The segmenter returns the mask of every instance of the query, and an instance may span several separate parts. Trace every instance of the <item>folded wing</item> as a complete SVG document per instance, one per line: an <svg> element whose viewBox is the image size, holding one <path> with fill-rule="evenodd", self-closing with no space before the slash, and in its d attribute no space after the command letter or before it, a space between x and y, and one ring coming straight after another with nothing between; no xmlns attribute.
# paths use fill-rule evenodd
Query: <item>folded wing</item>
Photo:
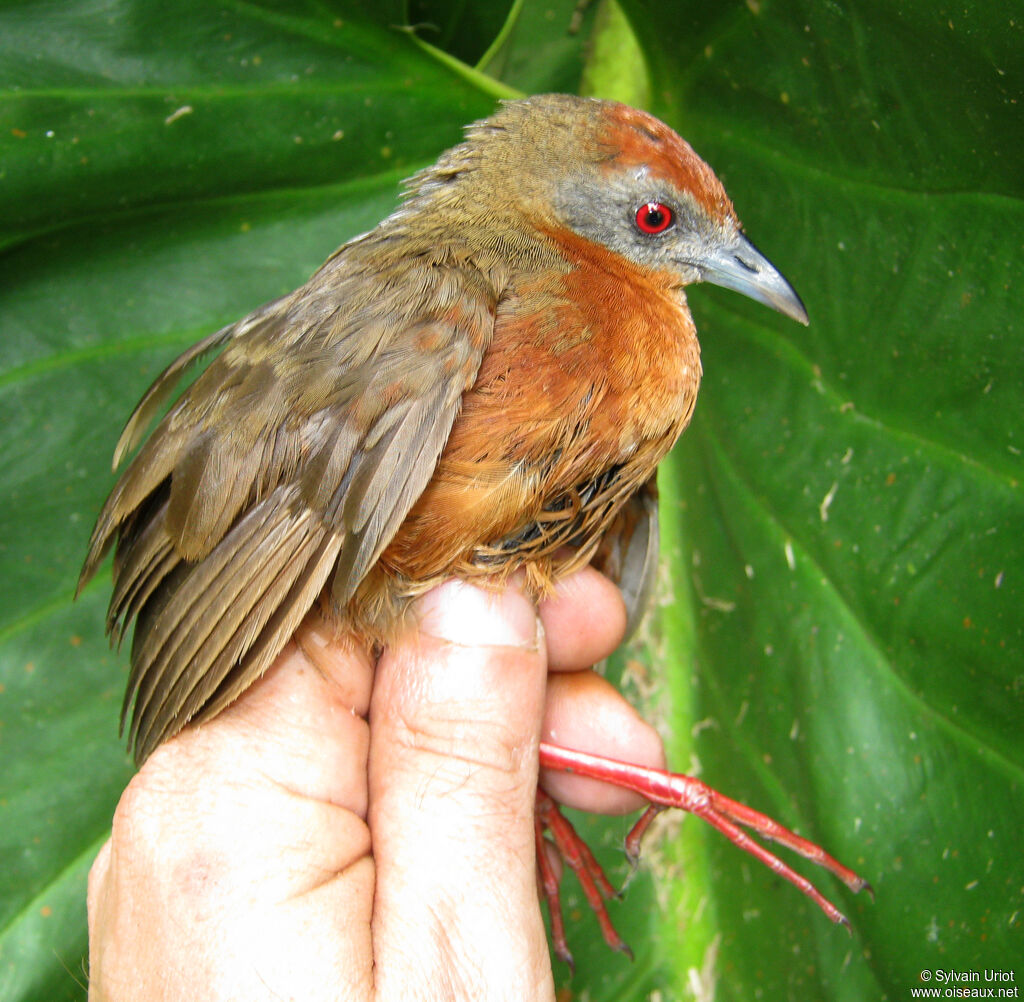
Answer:
<svg viewBox="0 0 1024 1002"><path fill-rule="evenodd" d="M134 619L131 674L121 719L132 715L129 738L139 761L188 722L214 716L256 680L282 648L333 574L333 596L340 605L349 600L430 479L454 422L462 394L472 385L491 336L500 289L471 261L437 249L387 262L387 248L364 238L331 259L309 284L201 342L170 366L141 401L118 446L118 458L130 449L184 371L204 353L223 346L222 352L185 392L144 444L113 490L97 521L79 586L85 584L115 540L114 590L108 613L108 630L118 642Z"/></svg>

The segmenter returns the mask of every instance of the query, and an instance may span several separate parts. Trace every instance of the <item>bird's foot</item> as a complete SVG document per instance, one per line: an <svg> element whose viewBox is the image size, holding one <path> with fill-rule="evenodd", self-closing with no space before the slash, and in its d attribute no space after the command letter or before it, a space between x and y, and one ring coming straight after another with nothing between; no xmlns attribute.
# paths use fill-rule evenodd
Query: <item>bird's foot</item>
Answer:
<svg viewBox="0 0 1024 1002"><path fill-rule="evenodd" d="M547 903L551 926L552 944L555 954L572 968L573 960L567 944L559 891L559 878L548 855L544 833L549 832L555 848L561 859L575 874L590 907L597 919L606 943L614 950L622 952L632 959L632 952L616 931L608 914L605 902L609 898L618 896L599 863L552 798L538 788L535 818L538 879L541 893Z"/></svg>
<svg viewBox="0 0 1024 1002"><path fill-rule="evenodd" d="M749 835L743 828L792 850L833 874L855 893L865 889L874 896L869 883L813 843L791 831L769 817L724 796L694 777L641 767L600 756L541 743L540 766L604 781L640 794L651 804L626 836L626 855L635 865L639 857L640 842L655 815L666 808L679 808L701 817L738 846L798 888L834 922L849 927L847 918L808 881ZM591 908L595 912L607 943L614 949L632 955L611 924L604 901L616 894L598 863L547 793L538 792L537 809L538 866L542 892L549 906L555 954L571 965L572 959L567 947L559 902L558 881L542 846L543 832L547 830L563 860L575 872Z"/></svg>

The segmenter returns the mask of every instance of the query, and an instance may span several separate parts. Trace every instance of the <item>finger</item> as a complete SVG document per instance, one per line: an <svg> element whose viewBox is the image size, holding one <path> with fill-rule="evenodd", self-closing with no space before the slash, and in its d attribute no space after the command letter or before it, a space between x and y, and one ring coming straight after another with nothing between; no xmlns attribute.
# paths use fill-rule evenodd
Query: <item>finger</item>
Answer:
<svg viewBox="0 0 1024 1002"><path fill-rule="evenodd" d="M589 566L557 582L554 595L540 603L539 611L547 640L549 670L555 671L586 669L609 656L620 644L625 634L627 618L626 608L620 591L608 578Z"/></svg>
<svg viewBox="0 0 1024 1002"><path fill-rule="evenodd" d="M277 783L300 796L335 804L366 817L366 764L370 731L366 720L373 681L373 660L365 647L338 633L317 615L310 615L302 622L294 638L268 672L236 702L214 720L197 729L197 739L214 736L218 746L228 748L233 759L244 753L252 773Z"/></svg>
<svg viewBox="0 0 1024 1002"><path fill-rule="evenodd" d="M660 736L633 708L612 685L593 671L569 672L549 676L542 734L544 740L566 748L589 752L651 768L665 769L665 752ZM616 814L627 813L647 805L643 798L613 785L576 775L544 769L541 776L541 785L558 803L597 813Z"/></svg>
<svg viewBox="0 0 1024 1002"><path fill-rule="evenodd" d="M334 663L317 665L290 643L263 680L216 720L185 731L155 751L124 793L115 815L109 848L100 853L91 875L89 896L91 1000L282 998L333 999L344 997L338 984L354 985L364 993L372 990L372 951L369 934L374 878L368 829L360 812L365 810L368 728L358 711L358 692L333 681L367 675L362 686L368 695L370 668L365 653L340 651ZM305 646L317 646L307 634Z"/></svg>
<svg viewBox="0 0 1024 1002"><path fill-rule="evenodd" d="M446 984L445 998L482 1000L551 998L553 987L535 880L534 809L539 731L545 691L546 666L542 631L533 608L517 587L491 593L460 582L451 582L428 593L416 604L420 627L390 647L380 658L371 704L370 819L378 878L373 927L379 1000L435 998L423 986Z"/></svg>

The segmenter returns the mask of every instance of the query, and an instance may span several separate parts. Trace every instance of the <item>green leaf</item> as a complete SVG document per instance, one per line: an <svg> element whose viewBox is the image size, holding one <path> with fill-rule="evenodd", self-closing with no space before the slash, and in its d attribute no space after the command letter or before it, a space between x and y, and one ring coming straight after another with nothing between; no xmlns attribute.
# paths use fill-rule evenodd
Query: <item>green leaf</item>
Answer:
<svg viewBox="0 0 1024 1002"><path fill-rule="evenodd" d="M0 323L0 460L5 471L0 519L0 755L0 999L84 998L85 876L132 770L116 731L126 658L109 651L101 633L110 577L102 574L74 606L70 603L90 526L111 483L111 447L133 403L171 356L207 332L301 283L340 242L373 225L395 205L400 180L460 137L462 124L490 112L494 101L417 47L410 35L362 13L361 6L215 5L181 2L157 5L124 1L106 5L101 18L92 4L20 4L0 9L0 157L4 258Z"/></svg>
<svg viewBox="0 0 1024 1002"><path fill-rule="evenodd" d="M211 4L185 0L0 5L0 296L0 755L0 1001L83 999L85 875L132 769L115 733L126 662L101 637L108 577L70 603L90 524L112 482L108 459L124 418L154 375L182 347L299 283L344 239L375 224L394 204L401 179L459 138L461 124L488 113L499 90L580 89L634 100L638 83L650 85L651 107L690 140L724 180L750 235L801 291L812 319L805 330L723 290L699 287L689 295L703 343L705 381L694 424L662 473L665 571L659 611L623 666L667 736L672 763L815 839L874 883L875 904L798 863L851 917L851 940L796 892L693 818L670 820L613 918L638 954L633 965L605 951L588 916L571 925L575 993L595 999L683 998L904 999L923 969L1008 969L1021 954L1024 672L1022 653L1024 340L1022 329L1022 20L1005 0L962 11L924 4L622 2L628 25L601 3L577 13L574 0L517 2L499 34L493 12L458 3ZM423 19L438 26L420 38L498 78L496 85L436 56L398 26ZM584 827L613 865L624 824L598 819Z"/></svg>
<svg viewBox="0 0 1024 1002"><path fill-rule="evenodd" d="M904 998L925 969L1006 970L1020 955L1024 870L1018 835L1024 816L1024 660L1022 656L1024 355L1020 98L1024 92L1021 21L1004 2L946 14L927 4L810 5L793 2L713 5L624 3L646 54L658 110L716 167L753 239L792 280L806 301L812 324L806 331L717 289L693 289L690 297L701 334L705 375L697 418L661 475L673 580L690 579L663 611L663 621L695 622L693 657L674 667L668 685L676 763L694 753L708 782L818 841L873 882L878 900L856 899L808 865L798 866L842 906L852 920L852 942L798 895L709 831L706 857L683 854L687 879L701 886L715 923L691 923L692 909L679 908L675 994L683 991L685 970L714 955L715 998ZM685 905L695 894L678 885L673 892Z"/></svg>

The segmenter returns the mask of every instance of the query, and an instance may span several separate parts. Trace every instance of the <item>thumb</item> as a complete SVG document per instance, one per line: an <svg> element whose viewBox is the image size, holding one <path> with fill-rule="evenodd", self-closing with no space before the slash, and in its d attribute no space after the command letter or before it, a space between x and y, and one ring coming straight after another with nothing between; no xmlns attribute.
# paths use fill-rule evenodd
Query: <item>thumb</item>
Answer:
<svg viewBox="0 0 1024 1002"><path fill-rule="evenodd" d="M445 998L481 1000L543 998L553 995L547 946L538 904L535 872L534 815L539 735L545 697L546 659L542 628L532 605L517 587L488 592L461 582L449 582L425 595L416 604L418 627L385 651L378 665L371 705L369 785L369 818L377 875L373 927L377 997L382 1000L436 998L439 985L446 985Z"/></svg>

